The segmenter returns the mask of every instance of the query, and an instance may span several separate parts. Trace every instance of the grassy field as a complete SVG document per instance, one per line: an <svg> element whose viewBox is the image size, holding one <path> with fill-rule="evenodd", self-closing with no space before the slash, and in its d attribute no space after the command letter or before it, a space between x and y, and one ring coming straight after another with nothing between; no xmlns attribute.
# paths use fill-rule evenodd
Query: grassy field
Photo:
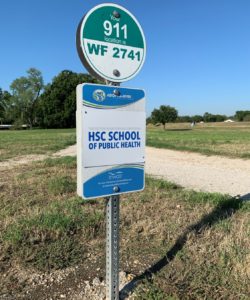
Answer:
<svg viewBox="0 0 250 300"><path fill-rule="evenodd" d="M198 124L192 129L190 128L190 124L167 124L165 132L161 127L148 126L147 131L147 145L159 148L164 148L178 150L182 150L194 152L197 152L208 155L220 155L232 157L250 158L250 122L242 122L238 123L218 123Z"/></svg>
<svg viewBox="0 0 250 300"><path fill-rule="evenodd" d="M192 130L189 124L168 124L165 131L160 127L156 127L149 125L147 129L147 145L159 148L164 148L197 152L208 155L220 155L232 157L250 158L250 122L246 123L221 123L197 124ZM59 130L38 130L16 131L0 131L0 161L23 155L36 154L48 154L66 147L75 143L76 139L75 129L63 129Z"/></svg>
<svg viewBox="0 0 250 300"><path fill-rule="evenodd" d="M250 299L250 203L218 194L201 193L184 190L180 187L164 181L147 178L145 192L123 195L121 202L121 270L134 274L134 282L139 283L133 291L134 299L162 300L193 299ZM105 262L105 205L103 199L86 202L76 196L76 159L71 157L48 159L0 172L0 299L42 299L46 298L58 299L57 291L70 294L70 289L76 289L80 283L95 277L104 278ZM250 129L249 124L220 124L198 125L192 130L185 124L172 124L166 132L159 128L148 128L148 144L152 146L245 158L249 157ZM0 146L1 160L31 154L48 154L75 143L75 130L62 130L4 131L0 133ZM52 274L55 278L63 278L59 283L51 282L48 290L33 278L51 279Z"/></svg>
<svg viewBox="0 0 250 300"><path fill-rule="evenodd" d="M137 288L133 291L135 299L233 299L250 299L250 204L227 196L187 191L173 184L147 177L145 192L123 195L121 201L121 243L120 247L121 269L135 275L134 281L139 282ZM50 159L6 171L1 171L0 194L0 298L6 296L16 299L38 299L53 298L54 289L66 294L65 288L68 284L73 291L84 280L98 276L103 278L105 267L105 230L104 199L85 202L76 195L76 159L69 157ZM68 269L77 267L71 281L67 277L59 284L51 283L49 295L30 280L37 274L43 278L55 273L57 277Z"/></svg>
<svg viewBox="0 0 250 300"><path fill-rule="evenodd" d="M22 130L16 131L8 130L4 131L0 131L0 161L12 158L18 156L33 154L48 154L56 151L66 147L75 143L76 138L75 129L59 129L55 130L28 130L26 131Z"/></svg>

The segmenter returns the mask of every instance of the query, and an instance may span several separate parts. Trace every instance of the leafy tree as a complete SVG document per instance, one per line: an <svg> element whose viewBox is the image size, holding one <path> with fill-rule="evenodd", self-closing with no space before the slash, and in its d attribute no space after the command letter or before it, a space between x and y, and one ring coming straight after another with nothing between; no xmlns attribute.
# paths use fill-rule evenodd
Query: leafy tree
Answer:
<svg viewBox="0 0 250 300"><path fill-rule="evenodd" d="M164 127L165 130L165 125L166 123L175 122L178 116L178 111L173 107L169 106L161 105L159 109L154 109L152 113L151 112L151 117L154 124L159 123L161 123Z"/></svg>
<svg viewBox="0 0 250 300"><path fill-rule="evenodd" d="M186 115L187 116L178 116L177 120L175 121L182 123L189 123L193 120L192 119L190 116Z"/></svg>
<svg viewBox="0 0 250 300"><path fill-rule="evenodd" d="M216 114L215 116L216 118L216 122L222 122L226 120L227 118L227 116L225 115Z"/></svg>
<svg viewBox="0 0 250 300"><path fill-rule="evenodd" d="M191 117L192 120L198 123L202 121L203 121L203 116L199 115L195 115Z"/></svg>
<svg viewBox="0 0 250 300"><path fill-rule="evenodd" d="M98 81L89 75L85 74L80 74L67 70L65 70L61 72L53 79L51 84L47 85L44 92L40 97L39 101L38 116L38 123L40 127L47 128L74 128L76 125L75 113L76 111L76 86L81 83L87 82L92 83L97 83Z"/></svg>
<svg viewBox="0 0 250 300"><path fill-rule="evenodd" d="M27 77L23 76L14 80L11 85L10 88L12 92L11 103L9 111L12 115L15 120L20 120L20 122L29 124L31 128L35 123L36 117L35 113L36 111L36 107L39 96L43 88L43 80L42 75L40 71L34 68L30 68L27 72Z"/></svg>
<svg viewBox="0 0 250 300"><path fill-rule="evenodd" d="M0 87L0 122L1 124L6 123L12 122L13 119L12 118L10 115L11 100L11 96L9 92L5 91L3 91Z"/></svg>
<svg viewBox="0 0 250 300"><path fill-rule="evenodd" d="M248 114L244 116L243 121L248 122L250 121L250 114Z"/></svg>
<svg viewBox="0 0 250 300"><path fill-rule="evenodd" d="M210 113L206 112L205 114L204 112L203 118L205 122L216 122L216 117Z"/></svg>
<svg viewBox="0 0 250 300"><path fill-rule="evenodd" d="M146 123L147 125L151 123L152 123L152 121L151 117L147 117L146 119Z"/></svg>
<svg viewBox="0 0 250 300"><path fill-rule="evenodd" d="M239 121L243 121L246 116L249 115L250 115L250 111L244 110L246 111L236 111L235 116L235 118Z"/></svg>
<svg viewBox="0 0 250 300"><path fill-rule="evenodd" d="M3 100L3 92L1 88L0 89L0 119L1 125L4 119L5 110L5 106Z"/></svg>
<svg viewBox="0 0 250 300"><path fill-rule="evenodd" d="M204 121L207 122L221 122L226 120L227 118L227 116L225 115L216 114L216 115L208 113L209 112L206 112L203 117Z"/></svg>

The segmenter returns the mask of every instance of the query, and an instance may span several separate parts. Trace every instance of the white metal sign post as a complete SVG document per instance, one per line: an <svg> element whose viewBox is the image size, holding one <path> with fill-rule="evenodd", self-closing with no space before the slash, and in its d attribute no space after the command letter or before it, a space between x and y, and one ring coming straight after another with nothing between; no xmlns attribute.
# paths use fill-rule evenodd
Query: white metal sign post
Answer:
<svg viewBox="0 0 250 300"><path fill-rule="evenodd" d="M100 79L105 80L107 85L93 84L82 84L77 86L77 191L80 196L86 199L101 197L106 197L106 274L107 300L119 300L119 194L144 190L145 139L145 95L144 90L119 87L120 83L130 79L139 72L144 62L146 52L144 35L140 25L134 16L124 8L116 4L108 3L96 6L87 13L81 21L77 30L77 48L79 56L84 65L91 74Z"/></svg>

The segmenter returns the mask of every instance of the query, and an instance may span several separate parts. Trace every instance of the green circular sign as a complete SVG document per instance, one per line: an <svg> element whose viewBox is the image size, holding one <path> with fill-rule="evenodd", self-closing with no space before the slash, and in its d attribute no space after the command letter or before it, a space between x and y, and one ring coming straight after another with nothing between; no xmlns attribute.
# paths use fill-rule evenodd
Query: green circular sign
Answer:
<svg viewBox="0 0 250 300"><path fill-rule="evenodd" d="M77 49L80 58L87 70L96 77L113 82L121 82L126 81L134 77L140 70L145 60L146 48L145 38L141 26L133 15L126 9L119 5L111 3L106 3L94 7L86 14L78 26L77 35Z"/></svg>

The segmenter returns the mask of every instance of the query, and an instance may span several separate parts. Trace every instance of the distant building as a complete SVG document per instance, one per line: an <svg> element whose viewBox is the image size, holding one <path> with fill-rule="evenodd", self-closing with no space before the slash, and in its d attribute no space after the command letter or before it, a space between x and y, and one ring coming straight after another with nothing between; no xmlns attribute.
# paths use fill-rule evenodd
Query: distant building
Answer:
<svg viewBox="0 0 250 300"><path fill-rule="evenodd" d="M13 125L9 125L5 124L7 125L3 124L0 124L0 129L4 129L2 130L6 129L10 129L12 126Z"/></svg>
<svg viewBox="0 0 250 300"><path fill-rule="evenodd" d="M223 122L228 123L236 122L234 120L228 119Z"/></svg>

